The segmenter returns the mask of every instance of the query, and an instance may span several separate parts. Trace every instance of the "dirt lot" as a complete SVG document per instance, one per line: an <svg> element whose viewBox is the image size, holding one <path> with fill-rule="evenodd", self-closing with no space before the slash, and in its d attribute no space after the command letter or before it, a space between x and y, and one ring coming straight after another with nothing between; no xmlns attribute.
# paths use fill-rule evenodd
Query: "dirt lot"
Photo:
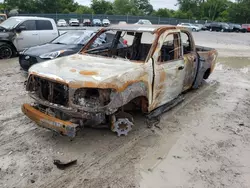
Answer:
<svg viewBox="0 0 250 188"><path fill-rule="evenodd" d="M22 103L30 101L24 89L25 74L20 71L17 59L1 61L0 80L0 187L16 187L20 188L37 187L50 187L54 188L63 187L88 187L125 188L129 187L156 188L184 188L191 187L204 188L208 187L245 188L250 187L250 80L250 34L244 34L238 33L234 34L222 33L199 32L194 34L198 44L217 48L220 54L220 58L214 72L207 82L199 90L191 91L185 95L185 101L161 117L161 122L157 127L147 128L144 122L144 117L139 114L135 114L136 125L132 132L126 137L118 137L108 130L85 129L72 141L65 137L55 135L50 131L39 128L21 113L20 107ZM59 170L53 164L54 159L65 161L77 159L77 164L65 170Z"/></svg>

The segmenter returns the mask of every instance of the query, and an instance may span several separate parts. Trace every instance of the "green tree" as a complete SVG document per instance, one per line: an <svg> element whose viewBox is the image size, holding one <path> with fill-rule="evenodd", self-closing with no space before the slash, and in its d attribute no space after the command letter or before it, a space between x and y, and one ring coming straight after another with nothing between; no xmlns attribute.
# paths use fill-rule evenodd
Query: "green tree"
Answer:
<svg viewBox="0 0 250 188"><path fill-rule="evenodd" d="M173 16L172 12L173 13L171 10L170 10L166 8L161 8L159 9L152 14L152 15L162 17L167 17L168 18Z"/></svg>
<svg viewBox="0 0 250 188"><path fill-rule="evenodd" d="M80 14L91 14L95 12L90 8L91 7L86 6L79 5L76 10L75 13Z"/></svg>
<svg viewBox="0 0 250 188"><path fill-rule="evenodd" d="M113 10L114 14L123 15L125 15L131 13L131 11L130 11L133 7L133 6L130 0L115 0L113 4Z"/></svg>
<svg viewBox="0 0 250 188"><path fill-rule="evenodd" d="M112 5L114 5L111 2L103 0L92 0L91 7L93 10L95 14L104 14L108 11L113 9Z"/></svg>
<svg viewBox="0 0 250 188"><path fill-rule="evenodd" d="M131 2L132 6L136 8L141 11L143 15L150 15L153 11L153 7L149 2L149 0L131 0Z"/></svg>

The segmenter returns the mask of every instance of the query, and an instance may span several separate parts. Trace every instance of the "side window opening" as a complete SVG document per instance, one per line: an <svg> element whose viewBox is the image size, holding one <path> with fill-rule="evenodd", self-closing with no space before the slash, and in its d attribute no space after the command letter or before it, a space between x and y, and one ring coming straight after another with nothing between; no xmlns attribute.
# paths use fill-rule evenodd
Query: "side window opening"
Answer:
<svg viewBox="0 0 250 188"><path fill-rule="evenodd" d="M36 22L37 26L37 30L53 30L53 28L52 23L48 20L37 20Z"/></svg>
<svg viewBox="0 0 250 188"><path fill-rule="evenodd" d="M181 32L181 40L183 48L183 54L189 54L192 50L192 43L190 37L187 33L183 32Z"/></svg>
<svg viewBox="0 0 250 188"><path fill-rule="evenodd" d="M36 24L35 20L27 20L23 22L20 26L24 26L26 31L29 31L36 30Z"/></svg>
<svg viewBox="0 0 250 188"><path fill-rule="evenodd" d="M161 49L160 54L158 61L161 62L165 62L169 61L176 60L180 59L182 53L181 52L180 37L179 33L170 33L165 39Z"/></svg>
<svg viewBox="0 0 250 188"><path fill-rule="evenodd" d="M116 57L123 58L131 60L140 61L145 61L147 57L154 39L154 35L150 33L144 32L137 32L117 31L107 31L103 33L96 39L95 39L86 52L86 53L98 55L111 57L116 58Z"/></svg>

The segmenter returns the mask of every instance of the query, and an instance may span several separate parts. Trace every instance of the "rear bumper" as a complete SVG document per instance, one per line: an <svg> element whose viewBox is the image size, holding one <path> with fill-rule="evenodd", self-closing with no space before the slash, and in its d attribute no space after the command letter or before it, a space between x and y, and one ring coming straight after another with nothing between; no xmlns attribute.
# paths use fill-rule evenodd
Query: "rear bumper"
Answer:
<svg viewBox="0 0 250 188"><path fill-rule="evenodd" d="M36 109L30 105L28 104L23 104L22 107L22 111L25 115L38 124L38 126L52 130L57 132L63 135L71 137L75 137L76 133L76 129L78 125L75 124L68 121L64 121L51 116L45 114Z"/></svg>

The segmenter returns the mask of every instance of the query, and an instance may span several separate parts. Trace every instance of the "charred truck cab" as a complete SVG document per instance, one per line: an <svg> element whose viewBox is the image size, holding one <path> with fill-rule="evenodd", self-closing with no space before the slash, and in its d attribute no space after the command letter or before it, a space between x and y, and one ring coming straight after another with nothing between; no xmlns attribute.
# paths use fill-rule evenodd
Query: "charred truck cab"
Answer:
<svg viewBox="0 0 250 188"><path fill-rule="evenodd" d="M184 91L193 88L198 88L203 79L207 79L213 70L217 56L217 51L209 48L195 46L193 38L190 32L183 28L175 26L141 26L127 25L101 29L84 47L79 54L68 56L34 65L29 70L29 75L26 88L30 95L35 100L34 104L24 104L21 109L28 117L36 122L39 126L47 128L68 136L73 137L76 135L77 129L85 126L96 127L108 127L119 135L127 135L134 125L133 117L128 112L137 108L148 116L163 107L173 104ZM114 32L114 37L111 44L107 44L105 40L100 41L101 35L106 32ZM128 41L127 46L119 46L119 41L123 39Z"/></svg>

